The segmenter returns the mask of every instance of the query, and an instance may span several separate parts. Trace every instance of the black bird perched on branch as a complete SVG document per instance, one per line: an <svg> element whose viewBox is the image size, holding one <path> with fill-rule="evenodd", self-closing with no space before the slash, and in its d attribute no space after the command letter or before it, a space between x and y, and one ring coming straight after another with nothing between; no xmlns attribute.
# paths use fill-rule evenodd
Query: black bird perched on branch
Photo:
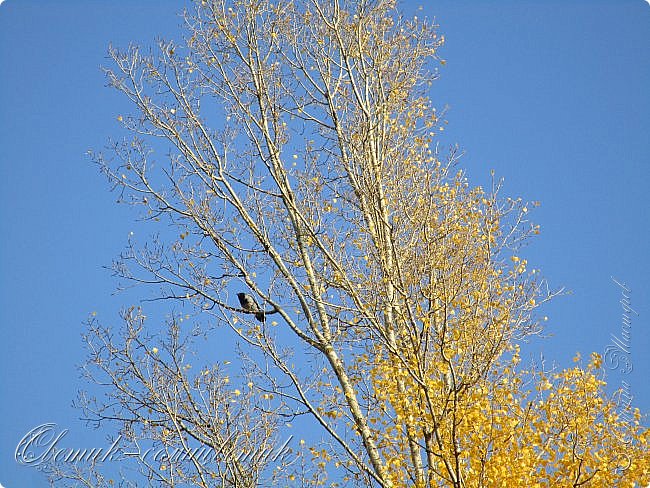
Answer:
<svg viewBox="0 0 650 488"><path fill-rule="evenodd" d="M244 311L255 314L255 318L260 322L264 322L265 318L265 311L261 310L259 306L255 300L251 295L244 293L239 292L237 295L241 306Z"/></svg>

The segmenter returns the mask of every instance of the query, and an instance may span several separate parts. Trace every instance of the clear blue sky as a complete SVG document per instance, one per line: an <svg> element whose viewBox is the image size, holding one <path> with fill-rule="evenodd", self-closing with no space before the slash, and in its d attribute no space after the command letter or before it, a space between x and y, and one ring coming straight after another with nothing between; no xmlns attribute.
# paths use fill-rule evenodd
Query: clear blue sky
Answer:
<svg viewBox="0 0 650 488"><path fill-rule="evenodd" d="M447 40L443 55L448 61L431 93L437 107L450 106L444 144L458 143L467 153L462 164L476 184L486 181L490 168L505 179L505 194L543 202L533 216L542 227L541 236L524 252L532 265L541 268L554 286L565 286L574 292L547 307L549 340L532 345L528 351L568 367L575 352L603 351L613 334L620 335L622 316L620 288L610 279L612 275L631 289L632 323L632 374L611 376L614 385L622 379L630 382L636 405L650 413L650 289L650 226L648 196L650 185L650 5L642 0L485 1L443 0L402 5L421 16L436 17ZM116 203L103 178L83 154L90 148L101 148L109 137L119 133L115 117L128 109L123 99L106 88L99 66L106 62L106 45L151 44L156 36L180 39L178 12L184 2L158 1L58 1L6 0L0 7L0 354L0 481L6 488L46 486L45 479L33 469L17 465L12 458L17 442L29 429L48 421L70 430L68 446L100 447L103 433L86 430L71 402L85 385L77 370L85 355L81 342L82 322L91 310L114 322L124 297L111 295L116 285L105 268L123 248L136 215Z"/></svg>

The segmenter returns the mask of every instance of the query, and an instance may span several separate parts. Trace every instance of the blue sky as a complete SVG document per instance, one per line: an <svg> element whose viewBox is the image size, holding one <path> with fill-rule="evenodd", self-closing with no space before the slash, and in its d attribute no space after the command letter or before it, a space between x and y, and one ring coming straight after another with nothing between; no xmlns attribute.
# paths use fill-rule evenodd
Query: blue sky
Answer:
<svg viewBox="0 0 650 488"><path fill-rule="evenodd" d="M634 404L650 413L650 285L650 225L647 196L650 185L650 6L643 0L540 1L429 1L420 12L416 1L402 3L407 11L436 18L447 41L441 55L448 61L431 93L436 106L450 105L443 144L458 143L466 154L461 164L475 183L485 182L492 168L505 179L505 194L543 203L533 216L542 227L542 233L524 252L532 266L539 267L552 284L573 290L546 307L548 339L522 351L568 367L575 352L604 351L613 334L622 335L621 288L612 281L612 275L631 290L631 347L632 373L624 376L613 370L612 385L626 379L635 397ZM17 443L28 430L48 421L70 430L68 446L93 448L102 445L103 433L86 430L71 402L85 385L76 368L86 356L81 343L82 322L92 310L114 322L126 298L112 295L116 284L105 267L124 248L136 214L117 204L97 169L84 155L89 148L101 149L109 137L120 133L115 117L128 109L123 99L106 87L99 66L105 63L108 43L124 47L130 42L151 46L156 36L180 39L178 12L184 3L167 1L58 1L5 0L0 9L0 271L0 481L6 488L47 485L37 470L17 465L12 457Z"/></svg>

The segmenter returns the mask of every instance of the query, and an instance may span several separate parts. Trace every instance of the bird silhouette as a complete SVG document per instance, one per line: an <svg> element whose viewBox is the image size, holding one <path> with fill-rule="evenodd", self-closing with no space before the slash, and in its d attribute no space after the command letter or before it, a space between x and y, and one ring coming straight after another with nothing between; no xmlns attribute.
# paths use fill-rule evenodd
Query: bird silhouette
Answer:
<svg viewBox="0 0 650 488"><path fill-rule="evenodd" d="M261 322L264 322L265 318L265 311L261 310L259 306L255 300L251 295L241 292L236 294L243 310L250 313L254 313L256 319Z"/></svg>

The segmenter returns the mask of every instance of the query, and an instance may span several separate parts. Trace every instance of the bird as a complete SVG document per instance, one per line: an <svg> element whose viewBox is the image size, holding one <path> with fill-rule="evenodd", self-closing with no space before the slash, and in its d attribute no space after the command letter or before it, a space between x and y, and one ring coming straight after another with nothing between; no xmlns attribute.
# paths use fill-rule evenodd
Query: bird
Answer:
<svg viewBox="0 0 650 488"><path fill-rule="evenodd" d="M254 313L257 320L264 323L265 317L265 311L261 310L259 306L255 300L251 295L241 292L236 294L243 310L247 312Z"/></svg>

